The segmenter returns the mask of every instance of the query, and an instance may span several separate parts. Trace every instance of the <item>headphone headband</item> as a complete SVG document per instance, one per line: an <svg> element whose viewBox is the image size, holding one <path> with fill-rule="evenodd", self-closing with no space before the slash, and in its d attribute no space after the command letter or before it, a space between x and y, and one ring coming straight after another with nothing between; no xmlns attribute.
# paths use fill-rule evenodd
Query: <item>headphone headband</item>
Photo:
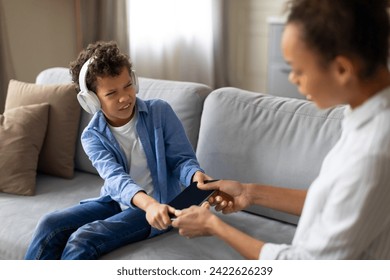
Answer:
<svg viewBox="0 0 390 280"><path fill-rule="evenodd" d="M95 57L91 57L84 63L80 71L79 76L79 83L80 91L84 92L88 92L90 90L87 88L86 81L86 77L88 70L89 65L93 62L94 58Z"/></svg>

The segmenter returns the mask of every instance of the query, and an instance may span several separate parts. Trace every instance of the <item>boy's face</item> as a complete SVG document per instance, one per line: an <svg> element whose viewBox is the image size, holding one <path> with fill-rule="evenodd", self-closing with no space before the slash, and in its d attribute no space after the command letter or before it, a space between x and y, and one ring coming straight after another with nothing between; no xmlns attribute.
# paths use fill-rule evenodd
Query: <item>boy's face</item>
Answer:
<svg viewBox="0 0 390 280"><path fill-rule="evenodd" d="M124 66L119 75L114 77L109 76L101 77L97 77L97 87L96 93L100 101L102 110L109 124L116 127L124 125L130 121L134 115L136 99L136 94L131 77L127 68Z"/></svg>
<svg viewBox="0 0 390 280"><path fill-rule="evenodd" d="M299 25L292 23L288 23L285 28L282 39L282 49L285 60L292 68L289 77L290 82L296 85L301 94L316 103L319 108L328 108L345 102L342 97L340 85L337 76L337 72L332 62L325 66L321 62L321 57L314 51L307 47L304 41L302 40L301 29Z"/></svg>

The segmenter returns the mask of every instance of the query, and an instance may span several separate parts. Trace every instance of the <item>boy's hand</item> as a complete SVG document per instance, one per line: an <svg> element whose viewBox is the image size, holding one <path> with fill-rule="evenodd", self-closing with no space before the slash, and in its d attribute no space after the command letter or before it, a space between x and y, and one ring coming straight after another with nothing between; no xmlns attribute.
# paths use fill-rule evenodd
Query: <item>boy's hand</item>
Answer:
<svg viewBox="0 0 390 280"><path fill-rule="evenodd" d="M153 227L159 230L163 230L168 228L171 224L171 220L168 214L170 213L174 214L175 210L174 208L170 206L165 204L161 204L152 197L148 195L142 191L136 193L130 203L132 203L139 208L146 212L146 218L149 224Z"/></svg>
<svg viewBox="0 0 390 280"><path fill-rule="evenodd" d="M154 202L149 205L145 210L146 214L146 218L149 224L153 227L159 230L164 230L168 228L171 224L171 220L168 214L173 212L174 214L175 210L174 208L170 206L165 204L161 204L157 202Z"/></svg>
<svg viewBox="0 0 390 280"><path fill-rule="evenodd" d="M208 180L212 180L212 177L209 176L199 171L198 171L193 175L192 182L198 182L198 184L203 184L204 182L204 181Z"/></svg>

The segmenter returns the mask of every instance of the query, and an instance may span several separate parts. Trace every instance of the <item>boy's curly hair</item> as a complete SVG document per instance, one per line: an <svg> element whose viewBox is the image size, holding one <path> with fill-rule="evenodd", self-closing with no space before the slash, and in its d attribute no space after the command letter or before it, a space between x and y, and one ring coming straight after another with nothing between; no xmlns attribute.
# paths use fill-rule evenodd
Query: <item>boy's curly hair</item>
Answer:
<svg viewBox="0 0 390 280"><path fill-rule="evenodd" d="M389 36L390 30L389 17L387 13L387 9L389 4L389 0L288 0L287 7L289 13L287 23L296 23L300 25L302 29L302 38L305 43L322 57L325 65L339 55L343 55L349 57L357 57L362 61L364 66L360 74L360 78L370 78L380 66L387 66L388 55L389 51Z"/></svg>
<svg viewBox="0 0 390 280"><path fill-rule="evenodd" d="M121 53L115 41L106 42L102 41L99 41L93 44L89 44L86 49L80 52L78 58L70 63L70 73L78 91L80 90L79 81L79 73L84 63L92 57L94 58L92 62L89 65L86 77L86 84L88 89L96 93L96 85L97 77L118 76L123 68L126 66L130 74L132 66L128 55Z"/></svg>

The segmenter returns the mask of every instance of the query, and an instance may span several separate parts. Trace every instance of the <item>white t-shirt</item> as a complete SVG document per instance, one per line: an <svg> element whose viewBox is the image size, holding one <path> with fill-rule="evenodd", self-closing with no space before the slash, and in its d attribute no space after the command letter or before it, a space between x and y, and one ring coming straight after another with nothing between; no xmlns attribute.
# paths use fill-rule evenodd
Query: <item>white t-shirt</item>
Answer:
<svg viewBox="0 0 390 280"><path fill-rule="evenodd" d="M260 253L260 259L390 259L390 111L390 87L374 96L354 110L347 109L343 123L343 131L340 139L325 158L319 175L309 188L302 214L291 246L266 243Z"/></svg>
<svg viewBox="0 0 390 280"><path fill-rule="evenodd" d="M148 195L152 196L153 192L153 188L152 177L148 166L146 156L142 144L140 140L136 129L137 117L137 113L135 113L133 118L126 124L120 127L114 127L110 125L109 126L114 136L117 140L126 156L130 172L129 173L131 177L136 183L139 186L145 190Z"/></svg>

